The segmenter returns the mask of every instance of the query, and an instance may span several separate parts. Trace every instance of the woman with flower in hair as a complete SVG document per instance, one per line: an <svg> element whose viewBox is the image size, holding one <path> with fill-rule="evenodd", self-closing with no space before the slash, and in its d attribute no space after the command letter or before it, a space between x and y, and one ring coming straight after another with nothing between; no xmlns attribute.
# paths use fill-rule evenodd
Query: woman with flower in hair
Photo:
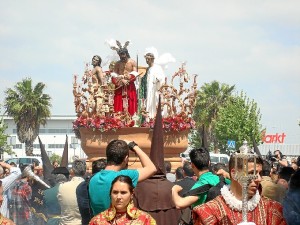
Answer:
<svg viewBox="0 0 300 225"><path fill-rule="evenodd" d="M90 225L110 225L108 224L121 225L131 224L140 225L156 225L156 221L147 213L136 208L133 204L133 193L134 187L131 178L127 176L121 175L115 178L112 182L110 193L111 201L111 206L106 210L93 217L89 224Z"/></svg>

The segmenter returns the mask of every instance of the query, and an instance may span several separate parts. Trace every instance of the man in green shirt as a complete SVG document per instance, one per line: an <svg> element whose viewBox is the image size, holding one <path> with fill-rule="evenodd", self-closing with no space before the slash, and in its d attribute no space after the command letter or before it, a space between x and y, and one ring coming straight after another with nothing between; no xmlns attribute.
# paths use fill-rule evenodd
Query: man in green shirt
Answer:
<svg viewBox="0 0 300 225"><path fill-rule="evenodd" d="M209 171L210 163L210 156L208 150L202 147L200 148L191 150L189 155L191 160L191 165L195 174L198 178L196 182L191 189L192 190L207 184L209 184L212 186L216 186L220 182L220 178L216 175ZM179 197L181 196L177 193L182 190L182 187L178 185L174 185L172 189L172 198L177 208L183 209L190 206L194 207L203 204L206 200L207 196L207 192L201 194L197 196L193 196Z"/></svg>

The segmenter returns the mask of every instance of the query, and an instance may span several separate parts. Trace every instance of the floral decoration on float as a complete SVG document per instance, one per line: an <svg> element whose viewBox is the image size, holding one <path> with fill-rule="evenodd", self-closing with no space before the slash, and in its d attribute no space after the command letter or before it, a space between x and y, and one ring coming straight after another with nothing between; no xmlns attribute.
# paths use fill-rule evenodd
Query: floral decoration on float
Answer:
<svg viewBox="0 0 300 225"><path fill-rule="evenodd" d="M115 117L107 116L108 117L100 116L96 116L88 118L80 116L73 123L73 127L74 131L79 131L80 128L88 128L94 131L106 132L110 130L115 131L122 128L129 127L134 127L136 121L130 120L128 124L126 121L122 121L119 117ZM180 114L173 117L169 116L162 119L163 126L164 132L180 132L186 130L195 129L195 124L194 120L190 117L186 118L184 115ZM155 120L156 119L152 118L147 121L141 124L140 127L152 129L154 128Z"/></svg>

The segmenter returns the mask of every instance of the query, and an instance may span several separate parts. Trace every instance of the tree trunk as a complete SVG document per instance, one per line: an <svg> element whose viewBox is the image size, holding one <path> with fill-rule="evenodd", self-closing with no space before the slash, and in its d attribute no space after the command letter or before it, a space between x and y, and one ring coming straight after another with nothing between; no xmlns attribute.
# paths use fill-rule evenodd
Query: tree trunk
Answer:
<svg viewBox="0 0 300 225"><path fill-rule="evenodd" d="M33 143L29 141L27 142L25 142L25 150L26 156L32 156L33 154Z"/></svg>

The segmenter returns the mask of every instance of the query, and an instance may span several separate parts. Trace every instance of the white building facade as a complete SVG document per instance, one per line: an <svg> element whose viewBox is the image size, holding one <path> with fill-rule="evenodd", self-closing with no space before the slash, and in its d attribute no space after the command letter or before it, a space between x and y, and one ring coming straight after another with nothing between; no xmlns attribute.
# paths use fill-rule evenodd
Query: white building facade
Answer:
<svg viewBox="0 0 300 225"><path fill-rule="evenodd" d="M66 140L66 134L68 139L68 153L69 161L73 161L74 157L75 156L79 158L86 158L86 156L82 150L80 144L80 140L76 138L72 128L73 126L73 122L76 118L76 116L64 115L56 115L47 119L47 123L45 126L41 126L39 132L39 136L42 142L49 157L54 153L60 156L62 156ZM17 130L16 125L12 117L3 116L4 121L8 126L5 132L9 136L8 140L8 144L12 146L12 150L16 153L13 155L18 157L25 156L25 143L20 143L17 136ZM41 155L40 148L38 138L35 139L33 146L33 155ZM5 154L4 155L4 159L8 159L12 156Z"/></svg>

